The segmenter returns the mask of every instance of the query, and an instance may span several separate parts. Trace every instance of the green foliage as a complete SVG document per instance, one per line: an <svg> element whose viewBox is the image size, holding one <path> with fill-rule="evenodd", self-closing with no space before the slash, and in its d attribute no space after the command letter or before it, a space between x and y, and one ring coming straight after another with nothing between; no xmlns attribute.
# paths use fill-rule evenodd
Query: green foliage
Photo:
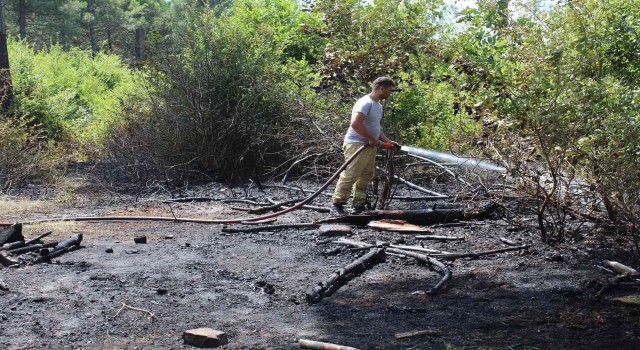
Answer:
<svg viewBox="0 0 640 350"><path fill-rule="evenodd" d="M581 0L558 6L549 14L535 13L536 22L521 18L505 26L495 27L490 7L466 11L464 18L469 27L458 39L459 55L457 68L466 78L464 87L467 93L482 110L482 116L493 129L493 140L513 169L530 187L533 195L542 199L539 210L539 223L544 237L546 228L562 238L565 209L578 201L571 188L577 175L590 182L607 206L611 218L626 216L626 220L637 221L640 187L639 166L640 142L638 138L639 94L637 89L639 60L630 58L640 52L638 44L639 2Z"/></svg>
<svg viewBox="0 0 640 350"><path fill-rule="evenodd" d="M297 137L293 119L300 116L296 101L309 93L309 69L306 59L316 49L300 33L309 19L307 14L299 11L294 1L282 0L278 1L238 1L228 8L186 8L179 22L182 28L157 44L154 57L156 73L152 78L153 84L161 87L159 100L164 102L155 112L154 119L162 138L156 149L169 164L190 162L191 167L226 178L256 172L264 165L284 157Z"/></svg>
<svg viewBox="0 0 640 350"><path fill-rule="evenodd" d="M51 138L58 141L71 140L82 143L91 142L99 142L112 123L122 117L126 106L133 104L141 106L144 100L141 81L138 75L123 65L120 59L115 55L99 54L93 57L90 52L77 49L66 51L58 46L53 46L49 50L36 52L25 42L10 41L9 46L15 97L15 114L29 120L34 124L41 125Z"/></svg>

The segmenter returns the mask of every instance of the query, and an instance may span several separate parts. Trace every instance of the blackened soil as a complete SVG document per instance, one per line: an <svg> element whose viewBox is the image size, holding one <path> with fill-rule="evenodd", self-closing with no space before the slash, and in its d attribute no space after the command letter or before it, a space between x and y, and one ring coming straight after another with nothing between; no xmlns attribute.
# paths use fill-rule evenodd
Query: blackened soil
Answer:
<svg viewBox="0 0 640 350"><path fill-rule="evenodd" d="M533 249L447 263L454 275L437 296L432 297L413 292L426 290L439 281L438 273L410 259L391 257L357 277L318 304L306 304L305 293L336 270L365 253L346 249L337 255L322 255L337 245L318 245L317 229L253 233L222 234L220 225L156 222L87 222L54 226L54 235L46 240L65 238L73 233L84 233L83 248L44 264L0 269L0 277L10 289L0 292L0 349L187 349L180 335L191 328L208 327L226 332L230 342L222 349L295 349L300 338L329 342L367 349L637 349L640 332L640 307L623 304L613 299L620 295L638 294L638 286L617 287L600 300L593 296L612 277L596 267L604 258L634 265L615 236L607 236L593 230L585 231L579 241L550 247L541 243L534 228L514 230L501 219L432 228L432 234L465 236L464 242L423 242L425 247L455 252L480 251L505 247L498 237L533 245ZM72 207L21 213L19 217L0 214L0 221L16 221L56 215L173 215L166 204L150 200L141 204ZM220 202L171 204L174 214L182 217L221 218L248 216ZM355 226L351 238L373 243L377 240L421 244L412 235L377 231ZM327 215L305 210L279 217L278 223L309 222ZM396 333L433 329L437 335L395 339ZM24 236L31 237L47 229L46 225L26 226ZM148 244L134 244L134 237L146 236ZM329 200L325 196L313 203L328 206ZM394 203L395 207L408 207L407 203Z"/></svg>

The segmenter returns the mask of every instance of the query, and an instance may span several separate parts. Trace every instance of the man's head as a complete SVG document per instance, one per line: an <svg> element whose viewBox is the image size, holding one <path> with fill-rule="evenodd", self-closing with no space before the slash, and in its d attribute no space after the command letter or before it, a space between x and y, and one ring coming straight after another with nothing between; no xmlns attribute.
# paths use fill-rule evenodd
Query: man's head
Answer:
<svg viewBox="0 0 640 350"><path fill-rule="evenodd" d="M378 78L374 80L373 85L372 83L373 92L378 98L383 99L389 97L392 91L395 84L391 78L384 76Z"/></svg>

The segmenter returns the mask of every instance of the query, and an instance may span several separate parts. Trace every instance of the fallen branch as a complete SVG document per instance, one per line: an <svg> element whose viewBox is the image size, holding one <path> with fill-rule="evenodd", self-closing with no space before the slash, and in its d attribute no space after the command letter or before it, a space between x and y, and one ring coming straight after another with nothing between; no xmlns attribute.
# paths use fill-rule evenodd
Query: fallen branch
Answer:
<svg viewBox="0 0 640 350"><path fill-rule="evenodd" d="M434 235L416 235L415 237L416 239L429 240L447 240L452 241L461 240L465 240L465 237L446 236Z"/></svg>
<svg viewBox="0 0 640 350"><path fill-rule="evenodd" d="M11 251L12 250L26 246L27 246L40 241L41 239L46 237L52 233L52 231L48 231L32 239L25 241L19 241L11 243L5 244L1 247L0 246L0 251L3 250Z"/></svg>
<svg viewBox="0 0 640 350"><path fill-rule="evenodd" d="M390 198L394 200L405 201L427 201L440 200L444 198L441 196L423 196L419 197L405 196L393 196Z"/></svg>
<svg viewBox="0 0 640 350"><path fill-rule="evenodd" d="M453 259L464 258L468 257L476 259L482 256L497 254L499 253L519 250L526 249L530 248L532 246L529 244L525 245L514 247L504 248L498 249L479 252L459 253L434 254L429 256L444 259Z"/></svg>
<svg viewBox="0 0 640 350"><path fill-rule="evenodd" d="M293 199L295 200L290 200L277 203L270 205L264 206L260 208L249 210L248 213L253 214L262 214L266 213L270 211L278 210L280 207L295 204L299 202L301 200L297 199Z"/></svg>
<svg viewBox="0 0 640 350"><path fill-rule="evenodd" d="M430 266L434 266L438 268L443 278L438 283L428 291L425 294L435 295L444 284L444 283L450 279L451 275L451 271L441 262L436 259L426 255L400 249L389 247L385 249L385 253L389 255L398 255L410 257L426 263ZM342 238L332 243L350 245L360 248L371 247L373 245L363 242ZM378 245L382 245L379 242Z"/></svg>
<svg viewBox="0 0 640 350"><path fill-rule="evenodd" d="M206 197L182 197L180 198L176 198L163 200L162 203L175 203L196 202L204 202L215 201L219 201L224 200L220 198Z"/></svg>
<svg viewBox="0 0 640 350"><path fill-rule="evenodd" d="M450 197L447 195L441 194L437 192L426 189L407 180L397 175L393 175L394 179L395 179L411 188L415 189L421 192L429 194L435 196L439 197L441 199L445 199ZM381 171L383 170L379 167L375 167L379 170Z"/></svg>
<svg viewBox="0 0 640 350"><path fill-rule="evenodd" d="M504 243L510 246L516 246L519 244L515 242L507 239L503 237L499 237L499 240Z"/></svg>
<svg viewBox="0 0 640 350"><path fill-rule="evenodd" d="M623 282L631 280L640 278L640 274L636 273L637 274L633 274L627 273L628 274L620 275L614 278L608 283L601 288L596 295L596 297L600 298L601 297L610 289L622 283Z"/></svg>
<svg viewBox="0 0 640 350"><path fill-rule="evenodd" d="M14 249L10 250L8 250L8 252L14 255L20 255L29 252L47 248L54 247L59 243L57 242L49 242L51 243L41 244L43 243L38 244L34 244Z"/></svg>
<svg viewBox="0 0 640 350"><path fill-rule="evenodd" d="M388 247L394 248L412 251L417 251L432 254L453 254L450 252L444 251L425 248L423 247L414 246L400 245L394 245L392 244Z"/></svg>
<svg viewBox="0 0 640 350"><path fill-rule="evenodd" d="M58 257L66 253L79 248L81 242L83 238L83 234L77 234L67 239L62 241L55 246L51 251L33 261L31 264L35 264L50 260L54 258Z"/></svg>
<svg viewBox="0 0 640 350"><path fill-rule="evenodd" d="M462 179L459 175L453 172L453 171L446 167L442 164L436 162L430 159L419 156L412 154L409 153L408 155L417 159L419 159L429 163L441 169L449 174L462 183L462 184L467 185L467 182Z"/></svg>
<svg viewBox="0 0 640 350"><path fill-rule="evenodd" d="M299 346L301 349L324 350L359 350L359 349L347 346L345 346L329 343L313 341L305 339L299 339Z"/></svg>
<svg viewBox="0 0 640 350"><path fill-rule="evenodd" d="M621 274L638 274L638 271L630 267L615 261L611 261L605 260L604 259L603 264L609 267L613 270Z"/></svg>
<svg viewBox="0 0 640 350"><path fill-rule="evenodd" d="M306 299L308 303L317 303L325 296L331 295L334 292L343 284L355 276L360 271L378 263L384 254L384 248L372 248L369 252L337 271L324 281L320 283L310 291L306 293Z"/></svg>
<svg viewBox="0 0 640 350"><path fill-rule="evenodd" d="M156 317L155 314L147 310L130 306L125 303L122 303L122 306L112 318L113 319L114 319L119 315L122 310L126 308L129 309L136 311L147 313L149 319L152 319Z"/></svg>
<svg viewBox="0 0 640 350"><path fill-rule="evenodd" d="M403 250L395 248L387 248L386 250L392 253L404 255L426 263L430 266L435 266L439 271L442 277L440 281L434 286L424 293L430 295L436 295L438 292L451 277L451 271L443 263L432 257L422 254L417 253L410 251Z"/></svg>
<svg viewBox="0 0 640 350"><path fill-rule="evenodd" d="M402 339L414 337L419 336L438 336L442 335L442 332L438 330L422 330L420 331L409 332L397 333L395 334L395 338L398 339Z"/></svg>
<svg viewBox="0 0 640 350"><path fill-rule="evenodd" d="M221 231L227 233L247 233L265 231L273 231L287 229L296 228L311 229L318 228L320 225L313 223L299 223L297 224L283 224L271 225L259 226L244 228L239 228L224 226L222 227Z"/></svg>

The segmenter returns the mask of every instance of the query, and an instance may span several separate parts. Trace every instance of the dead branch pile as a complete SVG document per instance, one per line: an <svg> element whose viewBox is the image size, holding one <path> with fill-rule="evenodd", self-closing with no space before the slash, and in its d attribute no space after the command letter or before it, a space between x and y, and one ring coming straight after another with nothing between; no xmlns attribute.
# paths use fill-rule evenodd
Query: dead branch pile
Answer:
<svg viewBox="0 0 640 350"><path fill-rule="evenodd" d="M53 258L58 257L66 253L79 248L83 237L82 234L76 234L60 242L54 241L45 243L42 240L53 232L46 232L31 239L25 240L22 234L22 224L17 224L5 229L0 230L0 265L4 266L23 265L35 264L48 261Z"/></svg>

